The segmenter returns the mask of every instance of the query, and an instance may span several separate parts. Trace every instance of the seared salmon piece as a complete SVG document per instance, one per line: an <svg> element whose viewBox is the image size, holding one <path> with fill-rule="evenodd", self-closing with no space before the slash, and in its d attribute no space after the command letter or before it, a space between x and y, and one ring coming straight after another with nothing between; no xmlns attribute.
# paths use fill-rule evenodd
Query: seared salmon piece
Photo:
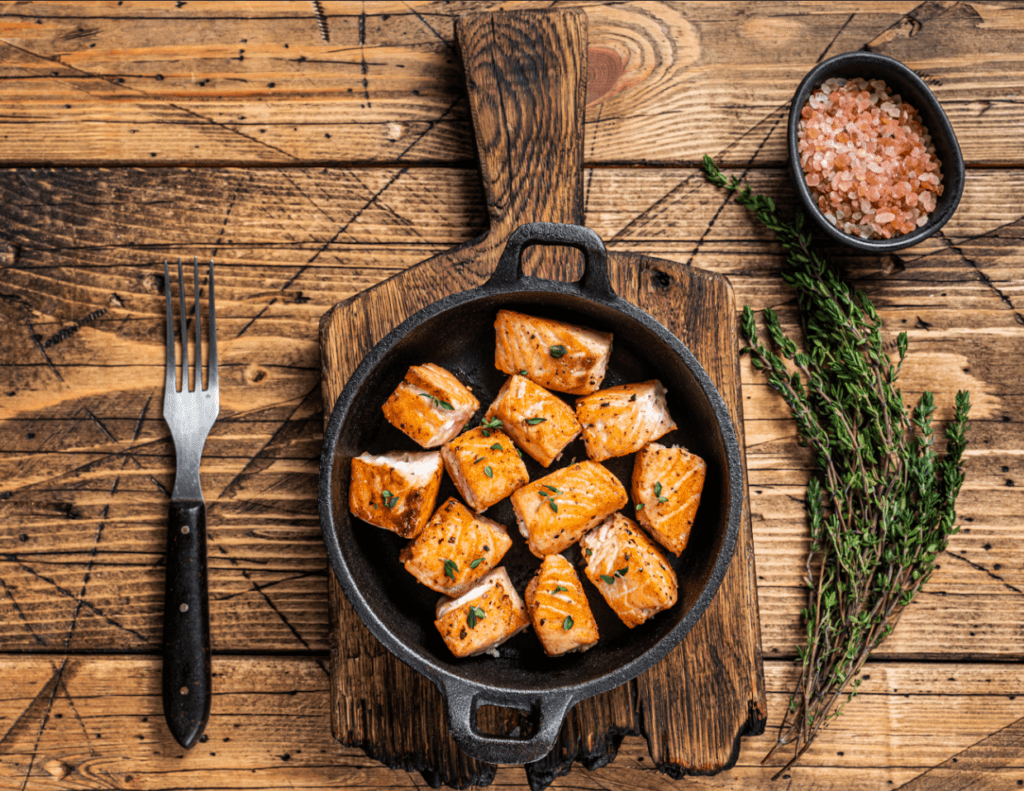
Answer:
<svg viewBox="0 0 1024 791"><path fill-rule="evenodd" d="M435 625L450 650L456 657L461 658L491 651L529 625L529 620L524 603L514 588L504 567L499 567L486 575L471 588L456 598L442 598L437 604Z"/></svg>
<svg viewBox="0 0 1024 791"><path fill-rule="evenodd" d="M456 436L479 408L480 404L471 391L452 374L438 365L429 363L424 365L410 367L403 380L382 407L386 419L424 448L438 447Z"/></svg>
<svg viewBox="0 0 1024 791"><path fill-rule="evenodd" d="M515 491L511 499L521 533L527 538L530 551L539 557L561 552L575 543L589 530L627 503L627 492L616 476L600 464L585 461L558 470Z"/></svg>
<svg viewBox="0 0 1024 791"><path fill-rule="evenodd" d="M561 455L562 450L582 431L572 407L546 390L523 376L513 375L504 385L486 412L485 428L495 420L501 421L501 428L527 453L546 468Z"/></svg>
<svg viewBox="0 0 1024 791"><path fill-rule="evenodd" d="M678 584L674 570L655 545L634 521L615 513L580 541L587 564L585 573L619 617L630 628L634 628L658 613L672 606L678 599Z"/></svg>
<svg viewBox="0 0 1024 791"><path fill-rule="evenodd" d="M598 642L599 637L598 628L581 582L571 563L558 553L545 557L536 575L529 584L525 592L525 601L532 625L548 656L557 656L574 651L586 651Z"/></svg>
<svg viewBox="0 0 1024 791"><path fill-rule="evenodd" d="M349 492L349 507L352 514L370 524L396 533L405 538L415 538L428 522L434 509L443 471L440 452L395 452L378 455L366 453L352 459Z"/></svg>
<svg viewBox="0 0 1024 791"><path fill-rule="evenodd" d="M602 390L576 400L576 417L581 425L587 454L591 460L600 461L633 453L677 427L668 411L666 399L666 390L659 380L651 380L643 383L623 385Z"/></svg>
<svg viewBox="0 0 1024 791"><path fill-rule="evenodd" d="M495 322L496 338L495 367L508 374L520 374L551 390L579 395L589 394L598 390L604 378L610 356L613 337L611 333L598 332L585 327L500 309Z"/></svg>
<svg viewBox="0 0 1024 791"><path fill-rule="evenodd" d="M454 482L460 494L474 511L481 513L530 481L527 469L511 439L501 431L494 428L481 428L477 427L460 435L442 447L441 452L447 472Z"/></svg>
<svg viewBox="0 0 1024 791"><path fill-rule="evenodd" d="M400 558L406 568L419 582L440 593L455 596L464 591L498 564L512 544L505 527L497 522L474 514L455 498L449 498L437 511L416 538L401 551Z"/></svg>
<svg viewBox="0 0 1024 791"><path fill-rule="evenodd" d="M677 556L685 549L700 501L706 474L706 462L682 447L667 447L658 443L651 443L636 455L631 485L632 498L636 507L637 521L658 543Z"/></svg>

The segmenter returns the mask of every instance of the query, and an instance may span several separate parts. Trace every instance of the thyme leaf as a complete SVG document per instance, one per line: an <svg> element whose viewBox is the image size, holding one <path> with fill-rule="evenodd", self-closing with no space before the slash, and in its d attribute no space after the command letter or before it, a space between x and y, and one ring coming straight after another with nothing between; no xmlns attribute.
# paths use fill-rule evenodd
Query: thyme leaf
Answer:
<svg viewBox="0 0 1024 791"><path fill-rule="evenodd" d="M454 581L455 579L455 575L459 570L458 566L452 559L444 559L444 574Z"/></svg>
<svg viewBox="0 0 1024 791"><path fill-rule="evenodd" d="M881 320L868 297L845 281L813 245L804 215L783 221L772 198L755 194L734 176L727 178L707 155L703 162L707 180L730 193L780 242L786 259L781 279L795 291L806 351L785 334L778 314L766 308L762 317L771 347L760 339L753 311L745 306L740 327L747 344L742 350L784 400L796 424L800 443L811 448L816 469L808 484L806 502L811 539L807 567L808 604L801 612L808 636L798 652L802 668L775 743L765 760L784 744L794 751L776 779L801 757L820 732L856 694L862 665L895 628L900 616L930 576L951 535L957 533L955 503L964 478L963 460L970 407L969 392L957 392L952 420L945 426L946 453L935 451L934 396L925 391L916 407L908 408L896 383L909 346L905 332L896 336L896 359L891 359L883 340Z"/></svg>

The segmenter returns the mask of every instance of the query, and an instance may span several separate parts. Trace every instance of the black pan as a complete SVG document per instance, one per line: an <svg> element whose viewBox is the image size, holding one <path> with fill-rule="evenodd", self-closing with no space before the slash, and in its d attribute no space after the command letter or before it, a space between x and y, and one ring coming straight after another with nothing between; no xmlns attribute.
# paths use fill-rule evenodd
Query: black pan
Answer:
<svg viewBox="0 0 1024 791"><path fill-rule="evenodd" d="M534 222L513 233L490 281L478 288L444 298L419 311L387 335L364 358L336 402L325 435L320 467L319 504L322 530L333 570L352 605L371 632L396 656L435 683L445 699L453 738L464 752L488 763L527 763L550 752L568 709L579 701L633 680L679 643L705 610L727 570L739 528L742 478L740 454L726 405L696 358L672 333L644 312L615 295L609 282L606 250L600 238L586 227ZM687 550L677 559L669 555L681 584L676 606L631 631L620 622L594 587L584 581L601 633L600 643L586 653L549 658L530 629L500 646L498 659L487 655L458 660L449 653L433 623L438 594L415 582L397 559L405 540L352 517L347 509L350 460L361 453L421 449L384 419L381 406L413 364L432 362L446 368L471 387L483 406L469 426L475 426L506 377L494 367L494 320L499 307L560 319L614 333L613 352L603 387L658 378L667 386L669 408L679 428L659 441L668 444L681 443L709 464L704 491ZM585 275L575 284L523 276L521 261L523 250L530 245L570 246L584 253ZM475 727L476 711L483 704L530 710L539 721L529 739L488 736ZM519 535L508 499L487 510L487 516L509 526L514 545L502 562L521 593L539 564ZM531 480L586 455L579 439L547 471L525 456ZM606 465L629 487L633 456L608 461ZM578 546L563 553L581 573L583 565ZM457 493L446 477L437 502Z"/></svg>

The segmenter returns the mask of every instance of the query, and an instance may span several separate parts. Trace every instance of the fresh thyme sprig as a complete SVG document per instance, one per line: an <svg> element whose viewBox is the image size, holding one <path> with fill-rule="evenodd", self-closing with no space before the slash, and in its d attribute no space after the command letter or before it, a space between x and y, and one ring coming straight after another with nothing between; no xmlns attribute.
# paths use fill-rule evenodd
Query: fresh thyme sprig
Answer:
<svg viewBox="0 0 1024 791"><path fill-rule="evenodd" d="M796 293L807 353L784 333L777 313L765 308L764 321L774 352L759 339L753 311L745 306L741 326L754 367L766 372L769 385L782 396L795 419L801 444L812 448L816 469L807 486L807 504L812 541L806 563L807 607L801 611L807 630L807 641L799 651L801 673L776 739L764 762L781 746L793 745L793 756L776 777L800 758L826 723L838 716L861 682L857 675L868 657L892 631L904 610L931 575L936 557L959 528L955 526L955 500L964 479L962 464L970 405L968 391L957 392L953 419L945 429L946 453L941 458L934 448L933 395L927 391L909 414L895 383L909 346L905 332L896 337L897 364L884 349L879 318L868 296L845 283L823 256L813 249L802 213L790 224L780 219L771 197L754 194L734 177L727 179L708 156L703 157L708 181L733 193L780 242L787 258L782 278Z"/></svg>

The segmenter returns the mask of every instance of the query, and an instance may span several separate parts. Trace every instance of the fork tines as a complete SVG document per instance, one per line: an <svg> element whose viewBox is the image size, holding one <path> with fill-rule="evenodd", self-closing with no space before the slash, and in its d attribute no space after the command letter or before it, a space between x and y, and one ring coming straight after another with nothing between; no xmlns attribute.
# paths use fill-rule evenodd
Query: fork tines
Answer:
<svg viewBox="0 0 1024 791"><path fill-rule="evenodd" d="M164 262L167 323L166 374L165 387L167 391L183 392L208 391L218 387L218 368L213 260L209 265L208 283L209 299L209 338L207 387L202 388L202 340L200 298L201 293L198 260L194 256L193 269L194 321L195 327L195 363L194 376L190 377L189 368L188 337L184 280L182 262L179 257L177 265L182 355L182 388L178 391L176 372L177 366L174 339L175 335L170 275L167 261Z"/></svg>

